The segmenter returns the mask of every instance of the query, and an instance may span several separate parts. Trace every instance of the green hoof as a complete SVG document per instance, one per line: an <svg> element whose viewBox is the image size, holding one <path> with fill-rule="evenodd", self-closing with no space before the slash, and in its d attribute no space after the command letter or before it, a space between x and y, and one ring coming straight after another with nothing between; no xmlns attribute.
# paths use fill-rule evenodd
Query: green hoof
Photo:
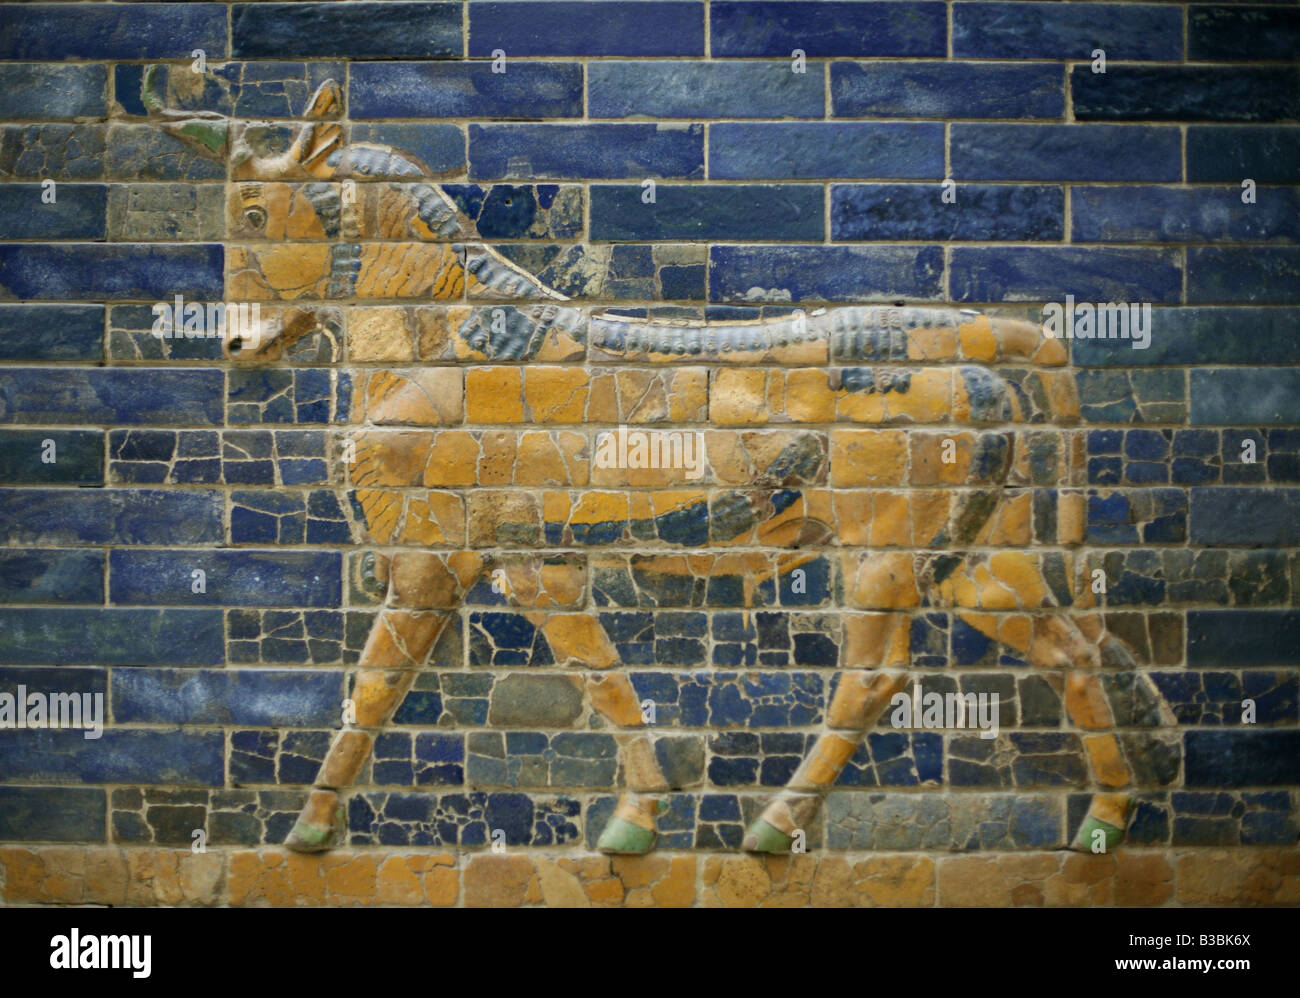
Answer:
<svg viewBox="0 0 1300 998"><path fill-rule="evenodd" d="M335 827L322 828L299 820L294 826L285 841L285 846L293 851L307 853L326 851L338 845L339 836Z"/></svg>
<svg viewBox="0 0 1300 998"><path fill-rule="evenodd" d="M794 840L760 817L749 829L742 843L742 850L752 852L777 853L788 853Z"/></svg>
<svg viewBox="0 0 1300 998"><path fill-rule="evenodd" d="M1087 816L1080 827L1073 848L1083 852L1109 852L1122 843L1125 837L1125 830L1093 816Z"/></svg>
<svg viewBox="0 0 1300 998"><path fill-rule="evenodd" d="M598 851L608 854L629 854L638 855L650 852L654 847L656 840L656 833L621 817L614 816L600 835L597 845Z"/></svg>

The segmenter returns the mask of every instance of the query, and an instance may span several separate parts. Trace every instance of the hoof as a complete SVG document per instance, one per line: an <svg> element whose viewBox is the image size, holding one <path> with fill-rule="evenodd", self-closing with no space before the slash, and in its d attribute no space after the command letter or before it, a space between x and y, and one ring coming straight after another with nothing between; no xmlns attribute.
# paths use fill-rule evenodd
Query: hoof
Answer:
<svg viewBox="0 0 1300 998"><path fill-rule="evenodd" d="M327 790L314 790L284 843L286 847L294 851L308 853L326 851L340 844L344 836L343 807L336 792Z"/></svg>
<svg viewBox="0 0 1300 998"><path fill-rule="evenodd" d="M781 854L789 852L793 839L762 818L758 818L750 827L742 842L742 850L750 852L776 853Z"/></svg>
<svg viewBox="0 0 1300 998"><path fill-rule="evenodd" d="M1083 852L1093 852L1095 846L1102 846L1096 852L1109 852L1124 841L1132 799L1125 795L1099 795L1095 797L1087 815L1081 825L1070 848Z"/></svg>
<svg viewBox="0 0 1300 998"><path fill-rule="evenodd" d="M655 831L647 829L624 818L615 815L607 825L600 836L597 845L597 850L604 854L637 855L648 853L654 848L657 836Z"/></svg>
<svg viewBox="0 0 1300 998"><path fill-rule="evenodd" d="M1078 852L1094 852L1094 843L1102 843L1104 848L1098 851L1108 852L1122 843L1125 837L1125 830L1096 817L1088 816L1081 825L1072 847ZM1096 835L1100 832L1101 836Z"/></svg>

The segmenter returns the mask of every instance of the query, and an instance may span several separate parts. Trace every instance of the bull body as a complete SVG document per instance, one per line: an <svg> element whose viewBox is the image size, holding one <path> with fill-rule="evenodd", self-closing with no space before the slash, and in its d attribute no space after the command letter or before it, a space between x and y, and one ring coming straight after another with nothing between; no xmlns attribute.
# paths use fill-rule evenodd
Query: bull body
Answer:
<svg viewBox="0 0 1300 998"><path fill-rule="evenodd" d="M534 624L553 663L568 670L590 706L619 730L624 795L599 844L607 852L637 853L653 847L657 801L671 786L659 767L649 720L593 610L603 604L643 605L636 579L676 580L699 606L721 577L736 582L732 605L748 609L821 559L834 561L848 669L839 673L816 747L751 827L743 846L758 851L787 851L872 724L907 683L912 620L923 608L948 607L966 623L1046 671L1083 736L1095 795L1075 845L1112 847L1124 834L1136 764L1116 737L1098 669L1133 662L1126 646L1106 632L1078 556L1084 520L1077 396L1062 345L1030 323L941 308L848 307L742 322L620 314L616 308L579 306L479 241L473 225L413 159L389 148L343 144L336 88L328 83L316 94L309 123L284 155L258 158L213 119L166 119L164 126L231 161L227 300L264 302L265 326L251 342L231 340L226 355L238 365L344 361L352 395L351 431L343 446L349 498L371 552L367 579L384 597L352 683L354 715L337 735L288 844L303 851L330 848L342 834L340 793L357 779L374 744L468 592L487 586ZM603 432L656 425L699 426L705 462L696 480L670 468L609 468L591 461ZM494 490L477 537L464 512L473 488ZM561 554L535 555L536 531ZM467 430L463 401L479 409Z"/></svg>

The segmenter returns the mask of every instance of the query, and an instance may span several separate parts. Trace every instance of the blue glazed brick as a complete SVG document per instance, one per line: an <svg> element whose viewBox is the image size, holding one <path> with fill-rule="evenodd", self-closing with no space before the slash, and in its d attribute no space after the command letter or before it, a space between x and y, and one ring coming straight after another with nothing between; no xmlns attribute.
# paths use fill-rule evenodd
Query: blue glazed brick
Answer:
<svg viewBox="0 0 1300 998"><path fill-rule="evenodd" d="M1072 242L1209 242L1232 241L1263 242L1269 241L1300 242L1300 192L1289 188L1259 188L1256 204L1242 204L1239 190L1143 186L1139 187L1074 187L1071 194Z"/></svg>
<svg viewBox="0 0 1300 998"><path fill-rule="evenodd" d="M1088 366L1112 366L1215 363L1300 363L1300 309L1253 307L1184 307L1152 309L1151 337L1147 350L1133 350L1131 340L1072 340L1071 354L1074 364ZM1076 188L1071 197L1078 197L1080 189Z"/></svg>
<svg viewBox="0 0 1300 998"><path fill-rule="evenodd" d="M180 109L209 111L239 117L300 117L306 114L311 99L326 80L345 81L346 69L343 62L231 62L209 68L202 87L188 86L189 66L157 66L155 84L160 92L167 93L169 105ZM118 64L114 69L114 98L130 115L143 117L148 113L140 97L145 66L138 64ZM172 71L183 75L178 86L169 86Z"/></svg>
<svg viewBox="0 0 1300 998"><path fill-rule="evenodd" d="M100 788L58 787L15 787L0 787L0 841L53 842L104 842L106 835L106 791Z"/></svg>
<svg viewBox="0 0 1300 998"><path fill-rule="evenodd" d="M1179 251L1172 249L1091 249L1046 247L956 248L951 252L950 289L954 301L987 302L1012 301L1063 301L1067 293L1080 302L1176 302L1181 297L1182 279Z"/></svg>
<svg viewBox="0 0 1300 998"><path fill-rule="evenodd" d="M386 62L360 63L351 67L349 100L353 118L483 118L500 117L517 118L582 117L582 67L575 64L548 64L511 61L505 73L493 73L491 63L390 63Z"/></svg>
<svg viewBox="0 0 1300 998"><path fill-rule="evenodd" d="M1060 118L1064 112L1064 74L1060 65L1023 63L996 64L892 60L862 63L834 62L831 66L831 99L835 117L1030 118Z"/></svg>
<svg viewBox="0 0 1300 998"><path fill-rule="evenodd" d="M0 511L12 542L40 544L205 544L221 540L223 504L221 492L199 491L24 489L0 489Z"/></svg>
<svg viewBox="0 0 1300 998"><path fill-rule="evenodd" d="M110 552L110 600L111 604L273 606L331 607L341 602L341 555L337 552L311 551L222 551L202 552L142 550L117 550ZM205 593L192 592L192 574L196 569L205 572Z"/></svg>
<svg viewBox="0 0 1300 998"><path fill-rule="evenodd" d="M525 2L480 2L469 4L469 56L487 57L500 48L510 56L663 56L704 54L704 4L682 0L608 3L560 0L529 0Z"/></svg>
<svg viewBox="0 0 1300 998"><path fill-rule="evenodd" d="M111 178L134 181L145 180L218 180L225 178L225 163L203 155L174 136L168 134L151 125L122 124L111 127L103 160L105 174Z"/></svg>
<svg viewBox="0 0 1300 998"><path fill-rule="evenodd" d="M224 659L222 613L217 610L176 610L37 608L0 608L0 662L20 664L179 665L221 665Z"/></svg>
<svg viewBox="0 0 1300 998"><path fill-rule="evenodd" d="M96 550L20 549L0 550L0 603L79 603L102 604L104 600L103 574L104 552Z"/></svg>
<svg viewBox="0 0 1300 998"><path fill-rule="evenodd" d="M713 0L709 13L711 52L713 57L791 56L792 50L802 49L810 59L831 56L942 56L946 54L946 9L943 3L929 2L856 3L833 0L813 4L773 0Z"/></svg>
<svg viewBox="0 0 1300 998"><path fill-rule="evenodd" d="M173 370L138 368L30 368L0 369L0 399L4 400L0 420L15 423L76 423L99 422L121 424L220 424L222 417L220 398L223 373L217 370Z"/></svg>
<svg viewBox="0 0 1300 998"><path fill-rule="evenodd" d="M1184 734L1185 754L1185 785L1204 787L1278 786L1300 783L1300 731L1193 731Z"/></svg>
<svg viewBox="0 0 1300 998"><path fill-rule="evenodd" d="M0 779L10 780L193 786L222 786L224 782L224 734L220 732L189 732L178 730L104 730L101 739L85 739L83 731L70 729L30 731L0 730Z"/></svg>
<svg viewBox="0 0 1300 998"><path fill-rule="evenodd" d="M107 187L97 184L63 184L56 187L56 201L48 204L42 202L42 184L0 184L0 239L82 239L93 240L105 238L107 221Z"/></svg>
<svg viewBox="0 0 1300 998"><path fill-rule="evenodd" d="M103 356L104 326L104 307L100 305L65 305L9 304L0 306L0 361L79 360L100 361Z"/></svg>
<svg viewBox="0 0 1300 998"><path fill-rule="evenodd" d="M955 123L951 125L951 177L960 180L1179 181L1182 175L1182 151L1178 127L1166 126L1090 124L1043 124Z"/></svg>
<svg viewBox="0 0 1300 998"><path fill-rule="evenodd" d="M277 671L263 669L195 670L124 668L112 672L112 698L114 718L117 723L260 725L274 727L308 727L335 724L339 720L344 678L342 672L305 669Z"/></svg>
<svg viewBox="0 0 1300 998"><path fill-rule="evenodd" d="M1300 610L1192 610L1187 614L1187 661L1189 666L1227 668L1285 665L1300 665Z"/></svg>
<svg viewBox="0 0 1300 998"><path fill-rule="evenodd" d="M144 243L127 246L75 243L66 245L0 244L0 292L24 299L136 299L170 300L175 295L194 300L219 300L223 293L223 248L220 244L152 246Z"/></svg>
<svg viewBox="0 0 1300 998"><path fill-rule="evenodd" d="M472 125L469 132L470 176L475 179L647 178L670 178L697 179L703 176L703 129L701 125L671 126L654 124L512 125Z"/></svg>
<svg viewBox="0 0 1300 998"><path fill-rule="evenodd" d="M1187 303L1300 303L1300 247L1260 247L1238 248L1198 247L1189 249L1187 255Z"/></svg>
<svg viewBox="0 0 1300 998"><path fill-rule="evenodd" d="M711 125L709 140L709 174L711 179L800 179L873 177L907 179L942 179L944 172L944 126L939 123L774 123L770 124L722 123Z"/></svg>
<svg viewBox="0 0 1300 998"><path fill-rule="evenodd" d="M1300 48L1300 9L1289 7L1241 6L1188 6L1187 44L1189 60L1206 61L1292 61Z"/></svg>
<svg viewBox="0 0 1300 998"><path fill-rule="evenodd" d="M833 240L894 240L984 240L1062 240L1064 232L1064 191L1062 187L1022 185L963 185L956 190L956 202L944 203L941 185L896 184L833 185L832 189L831 220Z"/></svg>
<svg viewBox="0 0 1300 998"><path fill-rule="evenodd" d="M104 175L105 144L106 132L101 125L85 124L42 123L23 125L6 125L0 128L0 179L69 180L84 180L100 178Z"/></svg>
<svg viewBox="0 0 1300 998"><path fill-rule="evenodd" d="M942 251L937 247L860 247L784 246L743 247L715 246L710 248L710 296L712 301L849 301L861 299L906 297L928 299L941 298L940 281L943 269Z"/></svg>
<svg viewBox="0 0 1300 998"><path fill-rule="evenodd" d="M1190 373L1191 423L1199 425L1300 425L1300 368L1233 368L1228 369L1193 369Z"/></svg>
<svg viewBox="0 0 1300 998"><path fill-rule="evenodd" d="M191 58L192 49L204 49L212 59L225 54L227 5L218 3L143 3L83 5L51 4L0 4L0 59L26 59L30 60Z"/></svg>
<svg viewBox="0 0 1300 998"><path fill-rule="evenodd" d="M1191 527L1193 543L1212 546L1255 545L1293 546L1300 543L1300 491L1288 489L1261 489L1242 487L1205 487L1191 491Z"/></svg>
<svg viewBox="0 0 1300 998"><path fill-rule="evenodd" d="M654 204L643 203L641 186L593 185L590 189L590 239L595 240L663 240L672 239L759 240L777 237L794 240L823 240L823 195L820 187L805 185L663 185L657 188Z"/></svg>
<svg viewBox="0 0 1300 998"><path fill-rule="evenodd" d="M29 119L41 120L84 117L99 117L106 114L106 95L107 69L101 65L0 64L0 118L11 121Z"/></svg>
<svg viewBox="0 0 1300 998"><path fill-rule="evenodd" d="M1108 60L1179 60L1183 54L1183 19L1181 9L1175 5L1048 2L961 2L953 5L952 48L954 57L1089 60L1094 49L1104 49Z"/></svg>
<svg viewBox="0 0 1300 998"><path fill-rule="evenodd" d="M658 118L821 118L824 112L823 67L813 63L805 74L793 73L789 62L699 62L659 61L594 61L588 64L588 114L594 118L620 118L643 116Z"/></svg>
<svg viewBox="0 0 1300 998"><path fill-rule="evenodd" d="M417 2L394 4L376 2L330 3L236 3L231 10L231 54L237 58L347 58L460 57L462 53L462 4L442 2Z"/></svg>
<svg viewBox="0 0 1300 998"><path fill-rule="evenodd" d="M1300 184L1300 126L1233 126L1189 125L1187 131L1187 181L1192 182L1226 182L1239 187L1243 179L1250 178L1258 184Z"/></svg>
<svg viewBox="0 0 1300 998"><path fill-rule="evenodd" d="M103 432L96 430L0 430L0 484L57 484L102 485L104 481L103 468Z"/></svg>
<svg viewBox="0 0 1300 998"><path fill-rule="evenodd" d="M1089 65L1073 66L1070 81L1075 120L1220 121L1263 121L1294 120L1300 112L1300 70L1281 68L1169 67L1140 67L1112 66L1104 73L1094 73Z"/></svg>
<svg viewBox="0 0 1300 998"><path fill-rule="evenodd" d="M413 157L431 173L458 172L464 170L467 162L465 136L460 126L443 123L406 123L385 122L381 123L356 123L352 125L351 134L353 143L368 143L391 146Z"/></svg>

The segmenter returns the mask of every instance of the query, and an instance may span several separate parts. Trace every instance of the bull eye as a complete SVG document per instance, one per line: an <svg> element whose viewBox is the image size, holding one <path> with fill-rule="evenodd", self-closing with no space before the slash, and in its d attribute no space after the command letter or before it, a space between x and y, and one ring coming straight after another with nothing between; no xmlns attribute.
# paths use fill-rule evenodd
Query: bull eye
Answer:
<svg viewBox="0 0 1300 998"><path fill-rule="evenodd" d="M259 230L263 228L266 223L266 214L264 209L255 206L245 209L245 219L252 228Z"/></svg>

